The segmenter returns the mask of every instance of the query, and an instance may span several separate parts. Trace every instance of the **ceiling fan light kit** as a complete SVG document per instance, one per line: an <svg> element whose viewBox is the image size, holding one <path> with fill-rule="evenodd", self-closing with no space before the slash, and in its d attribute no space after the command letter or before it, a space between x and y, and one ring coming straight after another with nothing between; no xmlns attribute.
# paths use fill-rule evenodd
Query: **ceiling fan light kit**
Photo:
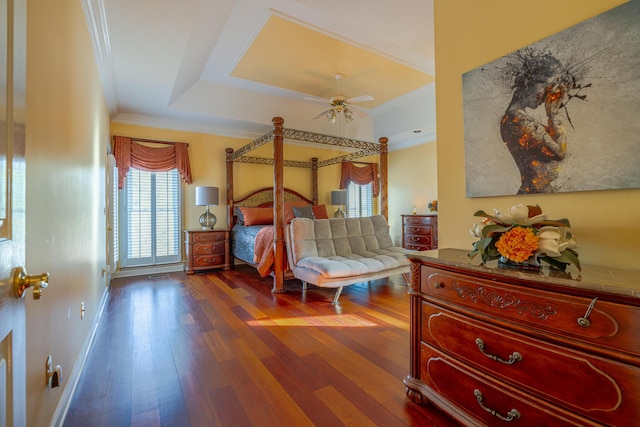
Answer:
<svg viewBox="0 0 640 427"><path fill-rule="evenodd" d="M343 114L344 118L347 123L351 122L354 118L350 103L363 102L373 100L373 97L369 95L365 95L349 99L342 95L338 95L329 99L315 98L304 98L307 100L317 102L326 102L330 104L330 108L317 115L314 119L324 116L332 123L335 123L339 115ZM343 74L337 74L333 77L338 81L338 91L340 94L340 82L343 78Z"/></svg>

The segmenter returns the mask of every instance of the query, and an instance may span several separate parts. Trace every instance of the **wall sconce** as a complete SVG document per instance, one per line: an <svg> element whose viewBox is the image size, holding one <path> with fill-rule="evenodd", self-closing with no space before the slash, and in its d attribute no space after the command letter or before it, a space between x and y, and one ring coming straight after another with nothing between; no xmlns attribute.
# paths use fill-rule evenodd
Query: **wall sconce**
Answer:
<svg viewBox="0 0 640 427"><path fill-rule="evenodd" d="M346 191L342 190L336 190L331 192L331 205L338 206L338 210L334 213L333 218L343 218L347 216L344 211L340 207L347 204L347 195Z"/></svg>
<svg viewBox="0 0 640 427"><path fill-rule="evenodd" d="M199 206L206 206L206 210L204 214L199 217L199 222L203 230L213 230L217 220L216 216L209 211L209 205L218 205L219 201L219 189L216 187L198 186L195 193L196 205Z"/></svg>

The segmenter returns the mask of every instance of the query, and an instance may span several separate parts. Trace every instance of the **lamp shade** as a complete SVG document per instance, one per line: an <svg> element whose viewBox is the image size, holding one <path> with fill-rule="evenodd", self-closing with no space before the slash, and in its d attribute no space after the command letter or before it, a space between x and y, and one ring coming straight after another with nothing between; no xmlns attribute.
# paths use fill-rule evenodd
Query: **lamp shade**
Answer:
<svg viewBox="0 0 640 427"><path fill-rule="evenodd" d="M336 190L331 192L331 204L334 205L346 205L347 201L347 195L346 191L342 190Z"/></svg>
<svg viewBox="0 0 640 427"><path fill-rule="evenodd" d="M217 187L197 186L195 193L195 203L197 206L218 205L219 201L219 190Z"/></svg>

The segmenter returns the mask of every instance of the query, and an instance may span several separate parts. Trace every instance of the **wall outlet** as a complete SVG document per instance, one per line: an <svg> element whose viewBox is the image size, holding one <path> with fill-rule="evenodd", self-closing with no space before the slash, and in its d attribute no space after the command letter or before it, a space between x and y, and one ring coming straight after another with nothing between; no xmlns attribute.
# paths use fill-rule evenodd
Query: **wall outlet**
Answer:
<svg viewBox="0 0 640 427"><path fill-rule="evenodd" d="M83 320L85 315L85 307L84 302L81 302L80 309L80 319Z"/></svg>

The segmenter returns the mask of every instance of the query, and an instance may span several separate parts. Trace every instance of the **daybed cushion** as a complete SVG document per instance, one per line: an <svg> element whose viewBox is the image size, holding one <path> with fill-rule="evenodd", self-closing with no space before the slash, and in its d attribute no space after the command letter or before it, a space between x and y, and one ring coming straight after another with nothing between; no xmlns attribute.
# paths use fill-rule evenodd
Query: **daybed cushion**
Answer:
<svg viewBox="0 0 640 427"><path fill-rule="evenodd" d="M314 271L327 278L338 278L371 274L408 266L409 262L404 256L406 251L402 248L393 246L386 220L382 214L370 217L354 218L335 218L323 220L311 220L303 218L297 218L292 221L289 232L292 239L290 252L294 266Z"/></svg>

